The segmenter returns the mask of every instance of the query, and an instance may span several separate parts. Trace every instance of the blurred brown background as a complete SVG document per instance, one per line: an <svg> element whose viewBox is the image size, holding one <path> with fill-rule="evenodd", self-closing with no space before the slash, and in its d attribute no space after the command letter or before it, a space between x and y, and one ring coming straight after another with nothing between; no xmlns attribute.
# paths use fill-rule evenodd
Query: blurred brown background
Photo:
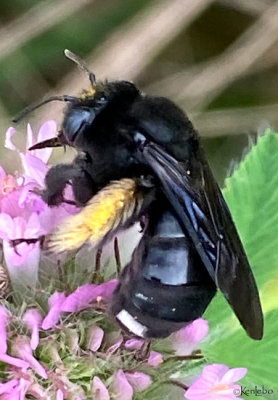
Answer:
<svg viewBox="0 0 278 400"><path fill-rule="evenodd" d="M11 117L26 106L52 94L75 94L88 85L88 79L75 65L64 57L63 50L68 48L82 57L99 78L121 78L134 81L145 92L169 97L181 106L188 114L200 132L210 160L218 178L221 182L233 165L240 160L243 151L252 137L263 131L268 125L278 129L278 10L278 2L273 0L78 0L0 0L0 126L2 139L6 130L11 124ZM55 119L59 122L62 117L62 104L52 103L40 109L21 122L18 128L24 136L27 120L36 128L46 119ZM12 152L1 149L1 163L12 170L14 165Z"/></svg>

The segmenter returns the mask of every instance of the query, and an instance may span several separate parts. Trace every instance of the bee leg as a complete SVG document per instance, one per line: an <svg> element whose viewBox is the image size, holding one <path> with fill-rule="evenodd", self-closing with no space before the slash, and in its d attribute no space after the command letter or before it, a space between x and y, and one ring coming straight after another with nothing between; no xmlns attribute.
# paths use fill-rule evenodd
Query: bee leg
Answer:
<svg viewBox="0 0 278 400"><path fill-rule="evenodd" d="M78 205L85 205L93 196L96 192L97 190L94 183L91 178L89 174L85 171L82 171L82 174L77 178L72 179L72 188L74 196L75 199Z"/></svg>
<svg viewBox="0 0 278 400"><path fill-rule="evenodd" d="M149 357L151 344L151 339L146 339L141 349L141 355L143 359L145 359Z"/></svg>
<svg viewBox="0 0 278 400"><path fill-rule="evenodd" d="M161 383L166 384L171 384L176 386L179 387L185 391L187 391L189 387L183 383L179 381L172 379L168 379L170 380L165 380L165 381Z"/></svg>
<svg viewBox="0 0 278 400"><path fill-rule="evenodd" d="M72 182L72 188L75 199L78 205L85 205L93 196L97 192L97 188L89 173L90 168L92 161L88 154L84 153L81 153L74 159L73 164L76 168L80 170L81 173L77 177L73 177Z"/></svg>
<svg viewBox="0 0 278 400"><path fill-rule="evenodd" d="M199 351L201 350L196 350L198 351L194 351L191 355L178 356L180 355L174 355L168 358L172 358L178 360L197 360L204 359L204 355Z"/></svg>
<svg viewBox="0 0 278 400"><path fill-rule="evenodd" d="M0 266L0 299L8 299L12 292L12 290L10 282L9 275L5 266L1 263Z"/></svg>
<svg viewBox="0 0 278 400"><path fill-rule="evenodd" d="M140 226L141 230L140 228L140 233L144 233L147 227L148 223L147 217L146 215L142 215L142 216L139 222Z"/></svg>
<svg viewBox="0 0 278 400"><path fill-rule="evenodd" d="M98 273L100 270L101 266L101 262L102 248L99 248L96 253L95 264L95 271L93 272Z"/></svg>
<svg viewBox="0 0 278 400"><path fill-rule="evenodd" d="M135 354L135 358L139 361L143 361L147 360L150 354L151 343L151 339L145 339L145 340L142 346Z"/></svg>
<svg viewBox="0 0 278 400"><path fill-rule="evenodd" d="M58 205L64 201L63 194L64 190L69 181L76 179L82 179L84 175L84 171L83 171L77 166L73 164L58 164L50 169L47 174L45 178L45 184L46 188L42 192L41 196L46 203L51 206Z"/></svg>
<svg viewBox="0 0 278 400"><path fill-rule="evenodd" d="M114 252L116 264L117 271L117 275L119 276L122 268L121 265L120 252L119 250L118 239L119 238L115 237L114 242Z"/></svg>

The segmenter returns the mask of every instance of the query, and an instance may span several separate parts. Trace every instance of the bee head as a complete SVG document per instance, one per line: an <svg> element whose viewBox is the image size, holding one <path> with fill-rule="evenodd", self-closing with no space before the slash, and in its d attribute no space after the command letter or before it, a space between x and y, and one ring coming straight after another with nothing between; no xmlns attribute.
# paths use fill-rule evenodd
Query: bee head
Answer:
<svg viewBox="0 0 278 400"><path fill-rule="evenodd" d="M33 111L45 104L54 101L60 101L67 102L68 106L65 111L65 116L58 137L50 139L36 144L30 150L47 147L55 147L67 145L80 147L84 147L86 140L84 140L85 133L91 128L96 118L101 114L105 118L107 109L111 111L111 108L118 109L125 107L138 96L139 90L130 82L126 81L100 82L96 82L95 74L89 70L85 63L76 55L68 50L65 50L65 56L74 62L84 71L88 74L91 85L88 90L84 90L78 97L66 95L49 97L39 103L27 107L13 119L13 122L17 122Z"/></svg>
<svg viewBox="0 0 278 400"><path fill-rule="evenodd" d="M94 135L94 126L95 128L100 120L102 125L112 124L112 116L120 115L126 108L139 94L139 90L131 82L125 81L117 81L107 82L98 82L94 87L82 93L78 99L74 102L69 103L65 111L65 115L61 129L64 137L69 144L81 148L90 140L90 136Z"/></svg>

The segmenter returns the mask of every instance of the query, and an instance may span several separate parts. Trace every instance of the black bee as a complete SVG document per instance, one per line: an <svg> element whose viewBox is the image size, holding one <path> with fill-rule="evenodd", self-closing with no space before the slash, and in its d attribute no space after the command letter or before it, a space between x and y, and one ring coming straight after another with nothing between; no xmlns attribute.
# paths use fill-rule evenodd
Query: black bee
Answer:
<svg viewBox="0 0 278 400"><path fill-rule="evenodd" d="M79 97L65 96L53 97L30 109L27 112L49 101L60 100L69 102L58 137L38 144L32 148L51 146L68 145L77 149L78 155L71 164L59 164L51 168L47 174L42 198L50 205L56 205L63 201L63 193L67 183L71 182L76 202L84 207L79 215L71 218L59 232L53 242L57 250L77 247L89 239L95 246L100 245L118 231L125 229L138 221L142 221L144 233L128 264L122 272L112 302L111 309L113 314L123 327L141 337L165 337L203 314L218 289L223 293L243 327L252 339L261 339L263 335L263 316L257 287L246 255L226 203L212 173L200 144L198 135L187 116L173 102L163 97L156 97L142 94L133 83L124 81L96 82L94 76L75 55L67 51L66 55L88 72L92 87Z"/></svg>

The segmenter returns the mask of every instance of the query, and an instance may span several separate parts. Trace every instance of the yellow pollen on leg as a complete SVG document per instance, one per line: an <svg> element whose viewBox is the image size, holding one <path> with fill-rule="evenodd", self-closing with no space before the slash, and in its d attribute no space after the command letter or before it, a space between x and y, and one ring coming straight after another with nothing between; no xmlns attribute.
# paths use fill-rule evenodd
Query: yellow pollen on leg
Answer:
<svg viewBox="0 0 278 400"><path fill-rule="evenodd" d="M50 240L49 248L57 252L76 249L82 246L86 241L90 242L92 246L96 246L109 232L117 227L122 221L130 216L127 210L132 209L131 205L135 203L136 197L135 193L136 187L135 181L131 179L124 179L113 182L98 192L78 214L70 217L59 227Z"/></svg>

